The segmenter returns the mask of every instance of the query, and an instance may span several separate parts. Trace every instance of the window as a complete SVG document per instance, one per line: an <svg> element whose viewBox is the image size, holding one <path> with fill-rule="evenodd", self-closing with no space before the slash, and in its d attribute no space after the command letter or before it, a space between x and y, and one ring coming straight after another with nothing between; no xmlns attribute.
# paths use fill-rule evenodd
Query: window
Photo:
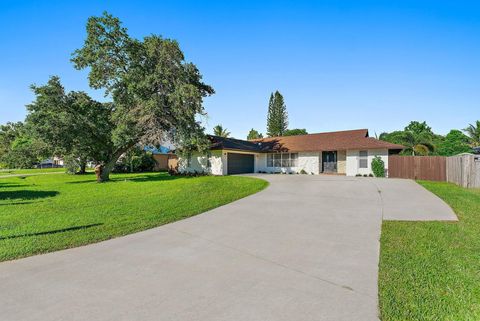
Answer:
<svg viewBox="0 0 480 321"><path fill-rule="evenodd" d="M298 153L276 153L272 154L267 154L267 167L294 167L298 166Z"/></svg>
<svg viewBox="0 0 480 321"><path fill-rule="evenodd" d="M298 153L292 153L291 155L290 153L290 158L291 162L290 167L297 167L298 165Z"/></svg>
<svg viewBox="0 0 480 321"><path fill-rule="evenodd" d="M274 167L279 167L283 166L281 164L281 155L279 152L278 154L274 154Z"/></svg>
<svg viewBox="0 0 480 321"><path fill-rule="evenodd" d="M267 167L273 167L273 155L275 154L267 154Z"/></svg>
<svg viewBox="0 0 480 321"><path fill-rule="evenodd" d="M359 151L359 168L368 168L368 151Z"/></svg>

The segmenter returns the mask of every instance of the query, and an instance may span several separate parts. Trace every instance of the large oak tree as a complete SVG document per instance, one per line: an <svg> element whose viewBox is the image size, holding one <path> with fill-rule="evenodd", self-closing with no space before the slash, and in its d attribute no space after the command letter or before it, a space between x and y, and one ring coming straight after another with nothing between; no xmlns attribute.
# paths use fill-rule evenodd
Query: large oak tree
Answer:
<svg viewBox="0 0 480 321"><path fill-rule="evenodd" d="M186 61L183 53L175 40L165 39L157 35L150 35L140 40L130 37L118 18L105 12L102 16L89 18L87 24L87 37L83 46L73 53L72 61L77 69L89 69L89 85L95 89L104 89L107 96L111 97L113 104L110 115L112 126L112 140L113 148L100 169L99 181L109 180L109 174L120 156L137 144L158 144L168 139L185 150L204 150L207 143L198 117L205 114L203 106L203 98L215 92L211 87L202 82L202 76L195 65Z"/></svg>
<svg viewBox="0 0 480 321"><path fill-rule="evenodd" d="M92 161L96 163L101 163L107 161L113 149L113 145L111 141L112 123L109 118L113 107L111 103L101 103L93 100L86 93L73 91L66 93L57 76L52 76L46 85L31 87L36 97L34 101L27 106L28 113L26 123L33 137L38 138L52 146L52 153L66 159L73 159L79 163L80 173L84 173L87 162Z"/></svg>

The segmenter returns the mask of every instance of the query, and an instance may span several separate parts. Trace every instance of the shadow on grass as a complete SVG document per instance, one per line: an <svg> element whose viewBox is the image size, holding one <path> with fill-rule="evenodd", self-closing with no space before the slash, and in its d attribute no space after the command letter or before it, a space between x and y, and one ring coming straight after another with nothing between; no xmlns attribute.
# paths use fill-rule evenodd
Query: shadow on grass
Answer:
<svg viewBox="0 0 480 321"><path fill-rule="evenodd" d="M24 234L7 236L3 237L0 237L0 240L12 239L24 237L38 236L45 235L60 233L77 230L86 229L98 226L103 225L103 223L94 223L96 224L92 224L80 226L71 227L67 228L48 231L32 233L28 233Z"/></svg>
<svg viewBox="0 0 480 321"><path fill-rule="evenodd" d="M32 201L20 201L16 202L12 202L1 204L0 205L0 206L4 206L19 205L30 204L34 203L38 204L40 202Z"/></svg>
<svg viewBox="0 0 480 321"><path fill-rule="evenodd" d="M18 184L6 182L0 182L0 188L6 188L19 187L23 187L27 186L27 184L23 185L22 184Z"/></svg>
<svg viewBox="0 0 480 321"><path fill-rule="evenodd" d="M0 200L32 200L42 198L53 197L59 194L59 192L57 191L46 191L24 190L14 190L12 191L0 191Z"/></svg>
<svg viewBox="0 0 480 321"><path fill-rule="evenodd" d="M121 181L126 181L139 182L160 181L170 181L179 179L184 178L191 178L193 177L179 176L174 176L163 174L160 174L156 175L143 175L139 176L122 178L118 178L118 180ZM114 180L117 180L117 178L114 178Z"/></svg>
<svg viewBox="0 0 480 321"><path fill-rule="evenodd" d="M139 182L160 181L170 181L182 178L191 178L193 177L179 176L172 176L163 172L159 173L127 173L136 176L112 177L108 183L129 181L134 182ZM88 180L76 181L66 182L66 184L77 184L94 183L97 181L94 179Z"/></svg>

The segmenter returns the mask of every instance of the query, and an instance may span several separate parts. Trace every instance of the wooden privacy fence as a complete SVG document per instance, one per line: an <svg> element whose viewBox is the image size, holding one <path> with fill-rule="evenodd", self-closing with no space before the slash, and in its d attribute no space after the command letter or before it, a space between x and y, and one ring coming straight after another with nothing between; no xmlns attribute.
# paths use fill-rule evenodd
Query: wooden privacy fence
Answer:
<svg viewBox="0 0 480 321"><path fill-rule="evenodd" d="M395 155L389 156L388 167L388 177L428 180L439 181L446 181L446 157L442 156L402 156Z"/></svg>
<svg viewBox="0 0 480 321"><path fill-rule="evenodd" d="M463 187L480 188L480 155L474 155L467 154L463 155L449 157L447 159L447 181L454 183Z"/></svg>

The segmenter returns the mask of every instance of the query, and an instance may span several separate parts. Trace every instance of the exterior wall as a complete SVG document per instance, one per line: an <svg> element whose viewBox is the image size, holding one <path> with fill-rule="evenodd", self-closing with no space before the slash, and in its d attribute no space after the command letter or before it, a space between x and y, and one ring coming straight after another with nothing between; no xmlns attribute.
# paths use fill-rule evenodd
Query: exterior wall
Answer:
<svg viewBox="0 0 480 321"><path fill-rule="evenodd" d="M154 169L155 171L166 170L168 169L168 161L169 155L167 154L155 154L154 153L153 158L155 161L155 165Z"/></svg>
<svg viewBox="0 0 480 321"><path fill-rule="evenodd" d="M341 150L337 151L337 173L342 174L346 174L346 150Z"/></svg>
<svg viewBox="0 0 480 321"><path fill-rule="evenodd" d="M207 172L213 175L223 175L223 169L224 165L222 161L222 151L211 151L210 163L211 167L208 167L208 159L207 155L197 152L192 154L190 158L190 166L188 166L188 162L187 158L181 157L178 158L178 168L179 172L183 173L188 172L199 172L197 173Z"/></svg>
<svg viewBox="0 0 480 321"><path fill-rule="evenodd" d="M298 159L298 163L297 172L299 172L303 169L309 174L313 173L314 174L319 174L320 172L320 166L321 152L306 152L304 153L297 153L299 154Z"/></svg>
<svg viewBox="0 0 480 321"><path fill-rule="evenodd" d="M255 153L238 151L222 150L215 150L211 151L210 164L212 165L208 169L207 162L207 155L199 153L195 153L191 156L190 165L191 166L187 166L188 163L186 158L180 157L178 159L178 169L180 173L189 172L207 172L213 175L228 175L228 153L249 154L255 155L254 160L254 172L260 171L262 161L259 157L264 155ZM266 158L265 163L266 165Z"/></svg>
<svg viewBox="0 0 480 321"><path fill-rule="evenodd" d="M271 168L267 168L267 154L263 153L264 154L259 154L257 158L256 156L256 172L260 171L265 172L270 172L268 171L272 169Z"/></svg>
<svg viewBox="0 0 480 321"><path fill-rule="evenodd" d="M309 174L319 174L320 170L321 152L298 152L298 166L294 167L267 167L267 154L263 154L247 152L222 150L211 151L210 164L210 169L207 165L207 155L195 153L191 156L190 166L187 168L187 160L179 156L178 163L179 172L207 172L213 175L227 175L228 163L228 153L236 153L251 154L255 155L254 160L254 170L257 174L260 171L270 173L276 172L293 173L299 173L303 169ZM368 151L367 168L359 168L359 150L338 151L337 158L337 162L338 173L346 174L348 176L371 174L371 162L376 155L380 156L383 160L388 174L388 149L372 149Z"/></svg>
<svg viewBox="0 0 480 321"><path fill-rule="evenodd" d="M292 173L299 173L302 169L309 174L319 174L320 162L320 152L298 152L298 166L294 167L267 167L267 154L260 154L258 157L258 166L255 172L262 171L269 173L273 172Z"/></svg>
<svg viewBox="0 0 480 321"><path fill-rule="evenodd" d="M367 175L372 174L371 163L375 156L380 156L385 163L385 167L388 173L388 149L369 149L368 152L367 168L359 168L359 150L347 150L346 155L346 176L354 176L358 174L364 175L367 174Z"/></svg>

